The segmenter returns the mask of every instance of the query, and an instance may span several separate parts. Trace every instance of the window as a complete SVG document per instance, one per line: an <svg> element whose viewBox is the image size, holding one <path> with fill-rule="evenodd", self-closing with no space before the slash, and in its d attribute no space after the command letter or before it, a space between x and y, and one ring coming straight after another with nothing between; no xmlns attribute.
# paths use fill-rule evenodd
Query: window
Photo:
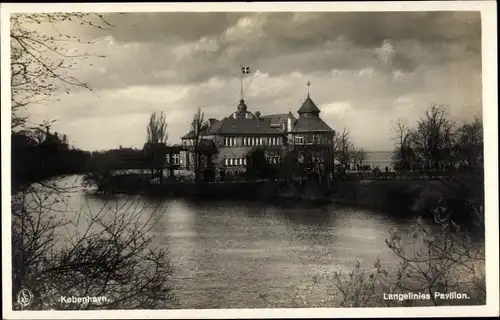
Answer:
<svg viewBox="0 0 500 320"><path fill-rule="evenodd" d="M229 159L227 158L225 158L224 161L225 166L228 166L229 164Z"/></svg>
<svg viewBox="0 0 500 320"><path fill-rule="evenodd" d="M247 163L247 159L245 158L243 158L243 165L245 165L246 167Z"/></svg>
<svg viewBox="0 0 500 320"><path fill-rule="evenodd" d="M180 155L176 153L174 154L173 155L172 164L175 165L179 165L180 163Z"/></svg>
<svg viewBox="0 0 500 320"><path fill-rule="evenodd" d="M296 136L295 139L295 144L304 144L304 137L302 136Z"/></svg>
<svg viewBox="0 0 500 320"><path fill-rule="evenodd" d="M234 137L228 137L224 138L224 146L236 146L236 138Z"/></svg>

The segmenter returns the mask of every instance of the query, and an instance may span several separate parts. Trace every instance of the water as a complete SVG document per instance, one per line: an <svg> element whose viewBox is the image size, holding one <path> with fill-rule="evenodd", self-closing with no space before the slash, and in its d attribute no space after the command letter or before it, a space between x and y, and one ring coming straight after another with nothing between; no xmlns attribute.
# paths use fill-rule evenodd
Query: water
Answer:
<svg viewBox="0 0 500 320"><path fill-rule="evenodd" d="M175 271L172 278L174 290L177 300L171 307L178 308L234 308L293 307L294 287L303 288L311 284L314 276L335 271L347 273L353 270L358 259L362 266L371 267L377 258L390 269L399 261L384 242L393 228L407 229L412 221L405 218L397 219L373 210L331 205L316 207L281 206L268 203L233 201L214 201L202 202L171 198L159 200L138 197L114 196L105 197L92 195L82 188L72 189L64 203L64 210L56 214L70 217L80 210L97 213L101 208L134 201L139 204L138 210L144 205L149 205L140 216L143 221L151 219L152 247L167 249ZM67 228L59 234L62 239L75 233ZM84 230L86 221L80 218L79 229ZM78 181L66 179L66 183L78 185ZM320 299L321 294L303 299Z"/></svg>
<svg viewBox="0 0 500 320"><path fill-rule="evenodd" d="M286 305L291 302L294 287L309 284L314 276L323 272L335 270L345 272L351 271L357 258L362 263L372 264L378 256L385 262L390 262L394 257L384 244L390 228L399 224L371 211L331 206L313 209L289 208L246 202L226 202L194 203L181 200L171 200L165 206L165 212L153 230L158 245L169 247L176 271L175 278L178 284L181 307L194 308L262 307L266 305L260 294L265 294L268 300L278 305Z"/></svg>
<svg viewBox="0 0 500 320"><path fill-rule="evenodd" d="M171 281L176 299L171 308L251 308L308 306L321 305L321 300L325 298L327 288L318 286L313 292L307 290L316 276L330 275L335 271L346 274L354 270L357 259L363 268L371 268L378 258L388 271L394 271L400 261L386 245L385 240L393 229L400 229L406 236L414 219L390 216L374 210L352 207L329 205L310 207L291 205L286 206L252 201L198 201L176 198L154 199L137 196L101 196L93 195L79 185L79 179L69 178L59 182L59 185L78 186L69 190L64 201L58 202L52 213L62 218L75 220L78 212L84 212L75 226L66 226L57 233L57 239L61 244L87 228L85 215L101 213L104 221L129 214L136 214L142 222L150 225L151 247L166 249L174 269ZM111 208L110 212L100 210L103 208ZM297 291L301 297L296 299ZM117 211L118 215L110 214Z"/></svg>
<svg viewBox="0 0 500 320"><path fill-rule="evenodd" d="M363 162L363 164L370 165L370 167L377 167L382 170L387 166L388 168L392 170L393 168L393 152L385 151L367 151L366 154L366 158Z"/></svg>

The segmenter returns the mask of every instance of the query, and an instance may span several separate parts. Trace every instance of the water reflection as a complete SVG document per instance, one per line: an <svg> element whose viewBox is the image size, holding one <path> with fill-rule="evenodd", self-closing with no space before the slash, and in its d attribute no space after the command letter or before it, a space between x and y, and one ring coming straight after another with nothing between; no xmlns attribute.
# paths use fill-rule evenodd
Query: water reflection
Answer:
<svg viewBox="0 0 500 320"><path fill-rule="evenodd" d="M266 307L268 303L261 298L263 294L276 304L286 304L294 287L310 282L314 275L333 270L347 272L352 270L356 259L371 266L378 257L384 262L392 264L395 257L384 243L392 227L408 228L409 220L398 220L371 210L330 205L318 207L234 201L215 201L203 202L170 198L161 200L136 197L115 196L111 197L91 196L82 193L73 196L69 203L74 208L84 205L96 210L112 202L124 203L130 198L149 206L142 214L144 221L150 220L154 246L169 250L171 260L175 269L174 288L179 301L179 308L229 308Z"/></svg>

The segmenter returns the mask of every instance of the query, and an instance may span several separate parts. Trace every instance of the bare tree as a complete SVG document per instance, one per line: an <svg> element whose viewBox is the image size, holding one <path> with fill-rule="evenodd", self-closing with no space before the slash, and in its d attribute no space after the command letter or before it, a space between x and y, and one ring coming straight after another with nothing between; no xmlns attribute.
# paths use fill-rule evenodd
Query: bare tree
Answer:
<svg viewBox="0 0 500 320"><path fill-rule="evenodd" d="M202 138L203 130L205 125L204 120L204 114L201 110L201 108L198 108L196 113L193 118L192 125L191 123L191 128L193 132L193 147L195 163L195 181L199 183L201 176L201 157L200 142Z"/></svg>
<svg viewBox="0 0 500 320"><path fill-rule="evenodd" d="M164 159L165 152L165 148L168 137L166 117L165 113L162 110L159 116L155 111L151 114L147 128L147 141L144 147L145 154L150 163L151 173L153 179L155 176L155 169L156 171L156 175L158 175L161 183L163 176L163 170L165 158Z"/></svg>
<svg viewBox="0 0 500 320"><path fill-rule="evenodd" d="M397 170L407 170L411 169L414 164L414 153L412 147L412 134L411 127L403 120L400 118L393 129L395 133L394 140L396 144L396 148L394 154L396 158L394 165Z"/></svg>
<svg viewBox="0 0 500 320"><path fill-rule="evenodd" d="M87 201L87 207L75 212L69 210L66 204L64 193L54 188L40 187L35 184L22 192L15 195L12 202L12 234L13 308L18 310L16 295L23 288L29 289L34 295L35 299L29 307L32 310L63 309L114 309L167 308L174 298L170 286L170 277L173 271L166 250L150 248L152 239L150 231L159 215L155 214L158 207L149 208L137 200L128 199L114 205L105 204L95 212ZM60 297L106 297L93 301L71 304L64 303Z"/></svg>
<svg viewBox="0 0 500 320"><path fill-rule="evenodd" d="M310 295L317 295L317 291L324 285L326 286L326 295L316 307L334 307L431 306L469 304L486 304L485 255L484 247L473 238L472 233L459 226L452 218L455 214L441 201L438 206L433 210L436 224L432 227L423 223L422 218L417 218L410 228L409 234L402 230L392 231L385 243L397 257L399 264L396 268L386 269L378 259L371 268L363 266L357 261L354 269L347 274L335 271L313 277L313 286L307 290ZM484 227L484 206L469 202L475 218L475 226ZM440 293L453 293L467 294L468 299L449 299L435 298ZM296 297L306 301L306 296L297 294ZM410 294L423 297L413 299Z"/></svg>
<svg viewBox="0 0 500 320"><path fill-rule="evenodd" d="M12 214L11 236L12 244L12 283L13 309L19 308L16 296L23 287L29 289L36 295L30 309L86 309L165 308L173 298L169 284L172 270L166 251L150 248L151 236L149 232L154 219L143 214L140 206L129 201L112 209L106 205L97 212L93 212L89 205L72 219L61 218L70 211L60 205L65 203L64 194L75 192L59 185L57 176L49 183L40 181L13 187L11 200ZM22 113L27 106L43 102L57 94L80 88L91 90L88 84L70 75L78 63L86 63L87 58L99 56L86 52L78 52L79 46L92 43L66 33L63 24L72 23L101 29L111 26L101 14L77 13L24 13L11 15L10 39L11 43L11 96L12 120L11 129L38 136L40 141L45 138L45 124L36 124L32 129L29 119ZM72 296L104 296L108 299L97 304L64 304L60 299L62 295Z"/></svg>
<svg viewBox="0 0 500 320"><path fill-rule="evenodd" d="M413 142L416 150L424 160L427 167L428 168L440 169L447 161L450 158L452 150L453 136L454 122L447 119L444 107L441 105L433 105L430 109L426 111L425 116L418 121L416 130L413 133Z"/></svg>
<svg viewBox="0 0 500 320"><path fill-rule="evenodd" d="M353 146L350 140L348 130L345 128L341 134L335 136L335 151L334 156L341 166L345 168L349 165L352 156L351 151Z"/></svg>
<svg viewBox="0 0 500 320"><path fill-rule="evenodd" d="M351 152L351 158L352 162L355 167L363 165L363 163L366 159L366 151L365 153L364 149L360 149L354 148Z"/></svg>
<svg viewBox="0 0 500 320"><path fill-rule="evenodd" d="M147 142L153 144L159 143L164 144L168 141L168 137L166 117L165 113L162 110L159 115L155 111L151 114L147 128Z"/></svg>
<svg viewBox="0 0 500 320"><path fill-rule="evenodd" d="M455 150L457 154L457 157L461 167L477 168L481 165L483 158L483 149L484 145L483 140L483 123L477 116L472 123L465 123L457 129L456 136L456 143Z"/></svg>
<svg viewBox="0 0 500 320"><path fill-rule="evenodd" d="M422 219L418 218L411 227L409 239L400 231L393 232L386 242L387 246L394 252L400 261L398 268L392 272L388 272L377 260L372 271L361 269L358 262L354 271L350 273L347 280L338 273L334 272L333 281L340 296L340 307L393 306L434 306L459 304L463 301L468 301L467 304L486 304L485 259L484 246L479 246L468 232L456 224L451 218L451 213L443 206L438 206L434 213L438 229L432 228L423 224ZM384 294L396 296L410 292L427 295L427 299L396 299L390 300L384 299ZM469 298L465 300L443 299L436 298L436 293L449 293L451 292L466 293ZM474 207L477 225L484 225L484 214L483 207Z"/></svg>
<svg viewBox="0 0 500 320"><path fill-rule="evenodd" d="M71 71L80 63L85 63L92 66L87 59L91 57L102 57L88 52L80 52L76 49L71 49L70 45L83 45L93 43L71 35L67 33L62 25L66 23L73 23L94 28L103 29L111 27L101 14L77 13L17 13L10 16L11 74L11 87L12 129L24 128L28 120L26 116L22 114L23 109L30 104L40 103L48 99L56 92L69 93L71 89L76 87L91 90L88 84L70 75ZM46 28L47 32L41 32L42 28Z"/></svg>
<svg viewBox="0 0 500 320"><path fill-rule="evenodd" d="M401 148L402 147L408 145L409 141L410 134L410 130L411 128L405 120L399 119L396 124L393 128L394 133L395 131L395 135L394 139L397 144L397 147Z"/></svg>

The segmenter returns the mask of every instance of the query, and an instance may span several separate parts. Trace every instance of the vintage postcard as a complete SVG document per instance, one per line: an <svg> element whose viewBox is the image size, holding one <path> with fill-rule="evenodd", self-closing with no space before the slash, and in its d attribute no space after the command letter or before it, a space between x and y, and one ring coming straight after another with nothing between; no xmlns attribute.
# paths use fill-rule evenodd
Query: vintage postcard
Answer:
<svg viewBox="0 0 500 320"><path fill-rule="evenodd" d="M459 316L498 315L498 131L496 5L493 1L447 1L439 2L251 3L1 4L2 69L2 229L3 315L5 319L112 318L225 318Z"/></svg>

